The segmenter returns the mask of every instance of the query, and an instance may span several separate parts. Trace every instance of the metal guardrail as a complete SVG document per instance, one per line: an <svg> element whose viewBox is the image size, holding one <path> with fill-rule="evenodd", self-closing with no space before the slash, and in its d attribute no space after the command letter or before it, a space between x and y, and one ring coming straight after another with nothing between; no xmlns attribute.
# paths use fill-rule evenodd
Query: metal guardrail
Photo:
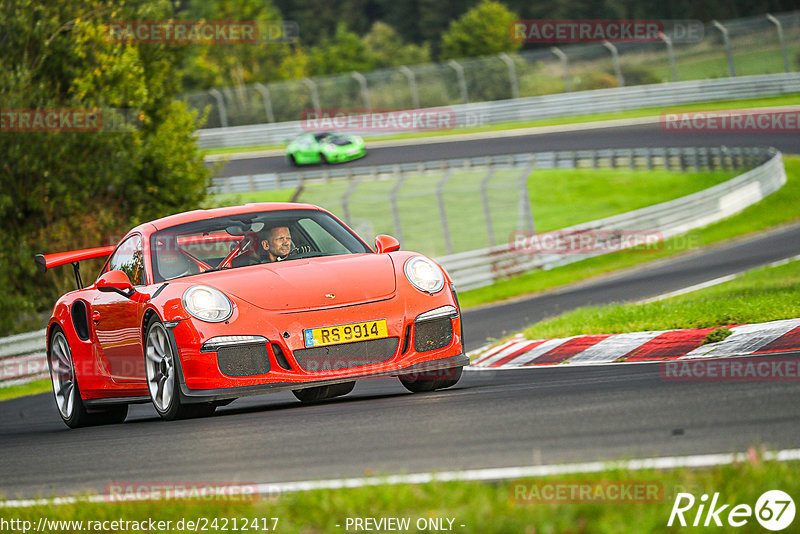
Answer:
<svg viewBox="0 0 800 534"><path fill-rule="evenodd" d="M681 198L614 216L558 230L562 234L600 230L657 231L665 239L712 223L734 214L779 189L786 181L781 153L773 148L646 148L568 151L473 158L407 164L402 167L407 171L453 168L488 168L490 173L493 167L563 168L586 167L667 169L684 170L750 168L747 172L716 186ZM453 278L459 290L467 290L488 285L502 278L534 269L547 269L585 259L589 254L528 254L516 251L509 243L436 258ZM48 377L45 349L45 329L0 339L0 387ZM315 171L312 177L298 172L293 179L298 183L304 180L328 180L339 176L325 175L323 171ZM400 166L362 168L361 174L379 176L381 172L398 171Z"/></svg>
<svg viewBox="0 0 800 534"><path fill-rule="evenodd" d="M800 73L766 75L667 83L605 89L448 106L454 113L456 127L590 114L601 110L605 113L655 107L664 107L706 102L770 97L800 93ZM202 148L223 147L237 147L280 144L303 132L302 121L294 121L224 128L203 129L196 132L198 146ZM386 136L386 132L361 132L362 137Z"/></svg>
<svg viewBox="0 0 800 534"><path fill-rule="evenodd" d="M45 340L46 330L42 330L0 338L0 387L22 383L36 379L50 377L45 356L46 346Z"/></svg>
<svg viewBox="0 0 800 534"><path fill-rule="evenodd" d="M609 233L654 232L666 239L729 217L776 191L787 182L780 151L770 148L744 149L738 154L720 149L679 149L677 156L682 167L715 168L730 166L730 159L740 158L757 166L745 173L716 186L681 198L610 217L558 230L558 234L579 236L600 231ZM438 262L447 269L460 291L486 286L512 275L536 269L549 269L598 255L604 252L586 254L532 254L522 250L516 250L511 242L501 245L437 258ZM675 165L675 153L661 148L661 156L648 155L642 148L624 151L614 151L610 160L618 165L627 152L628 165L636 166L643 160L650 169L653 165L669 168ZM579 167L585 155L577 153L573 157L562 160ZM606 253L620 249L611 247Z"/></svg>

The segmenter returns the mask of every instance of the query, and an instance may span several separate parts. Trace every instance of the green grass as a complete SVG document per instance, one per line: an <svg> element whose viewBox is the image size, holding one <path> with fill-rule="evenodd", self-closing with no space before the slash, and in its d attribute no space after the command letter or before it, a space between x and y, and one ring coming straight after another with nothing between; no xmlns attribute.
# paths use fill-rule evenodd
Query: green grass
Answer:
<svg viewBox="0 0 800 534"><path fill-rule="evenodd" d="M37 380L23 384L15 385L4 387L0 387L0 401L6 400L19 397L52 391L52 382L46 378L41 380Z"/></svg>
<svg viewBox="0 0 800 534"><path fill-rule="evenodd" d="M594 169L548 169L534 171L527 181L536 228L541 231L561 228L621 213L702 190L733 177L735 172L691 172L681 173L662 170ZM433 256L442 256L448 253L441 229L436 187L442 176L434 173L408 176L399 191L398 202L404 249L417 251ZM454 253L490 246L479 190L486 171L452 173L443 191ZM350 225L366 240L370 241L378 234L397 234L388 197L396 182L386 180L362 181L349 199ZM495 243L506 243L518 224L518 198L520 170L496 170L488 187ZM307 185L298 201L319 205L345 218L341 199L350 186L348 181L335 181L327 184ZM290 189L246 194L217 196L215 202L239 203L290 199L293 193Z"/></svg>
<svg viewBox="0 0 800 534"><path fill-rule="evenodd" d="M788 182L780 190L736 215L714 224L665 241L661 247L626 251L599 256L548 271L536 271L498 282L491 286L464 292L458 296L464 308L494 302L564 286L579 281L637 266L650 261L670 257L695 248L762 231L784 224L800 220L800 156L784 156Z"/></svg>
<svg viewBox="0 0 800 534"><path fill-rule="evenodd" d="M347 518L382 517L410 518L412 526L409 531L416 532L416 521L421 518L453 518L453 532L478 533L560 533L679 532L682 527L666 525L678 493L692 493L697 500L694 507L684 516L691 526L702 494L720 493L717 505L729 505L720 517L723 522L733 505L744 504L754 507L760 495L768 490L779 489L793 496L800 494L799 462L761 461L755 453L750 461L704 469L646 470L631 471L612 468L603 472L490 483L474 482L436 482L418 485L384 485L355 489L321 490L296 493L244 503L153 501L134 503L80 503L2 510L3 519L31 521L34 529L41 517L51 520L99 521L140 521L149 519L172 522L172 528L180 519L228 518L227 529L232 530L232 518L243 519L265 518L270 529L274 526L271 518L278 518L276 532L312 534L354 532L345 528ZM590 502L543 504L518 502L514 488L520 483L535 484L540 488L546 484L577 482L599 488L604 483L643 483L662 488L654 502L637 504L624 502ZM743 533L764 532L754 517L750 517L746 525L735 530ZM74 528L51 530L57 532L78 531ZM137 530L119 527L118 532L132 532ZM223 522L218 519L218 528L210 531L221 531Z"/></svg>
<svg viewBox="0 0 800 534"><path fill-rule="evenodd" d="M619 112L593 114L500 123L452 130L429 132L401 133L367 139L367 149L370 142L403 139L414 139L473 133L493 132L526 128L552 126L610 120L628 119L645 117L658 116L671 110L694 111L749 108L794 105L800 104L800 94L765 98L690 104L672 108L657 107ZM244 147L211 148L202 150L204 155L218 155L285 148L284 144L278 145L256 145ZM681 79L693 79L687 76Z"/></svg>
<svg viewBox="0 0 800 534"><path fill-rule="evenodd" d="M800 317L800 261L794 261L781 266L756 269L726 283L659 301L647 303L614 304L600 307L583 307L537 323L525 330L525 336L531 339L538 339L602 333L617 333L689 328L701 328L763 322ZM724 331L721 336L715 336L714 341L725 339Z"/></svg>

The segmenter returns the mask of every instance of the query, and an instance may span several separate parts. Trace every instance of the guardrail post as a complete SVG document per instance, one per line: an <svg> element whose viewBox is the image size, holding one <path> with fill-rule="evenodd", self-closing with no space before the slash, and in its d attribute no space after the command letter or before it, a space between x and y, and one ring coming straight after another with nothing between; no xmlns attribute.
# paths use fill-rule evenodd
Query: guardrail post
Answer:
<svg viewBox="0 0 800 534"><path fill-rule="evenodd" d="M654 168L653 156L651 147L647 147L646 149L646 153L647 165L648 170L653 170Z"/></svg>
<svg viewBox="0 0 800 534"><path fill-rule="evenodd" d="M261 94L268 122L274 123L275 121L271 100L271 95L269 89L264 85L260 83L256 83L254 86L257 91Z"/></svg>
<svg viewBox="0 0 800 534"><path fill-rule="evenodd" d="M711 20L712 25L720 31L722 35L728 65L729 75L731 77L735 77L735 70L731 48L729 37L729 33L727 29L721 24L715 20Z"/></svg>
<svg viewBox="0 0 800 534"><path fill-rule="evenodd" d="M664 152L663 163L665 170L670 171L671 169L671 164L669 148L663 148Z"/></svg>
<svg viewBox="0 0 800 534"><path fill-rule="evenodd" d="M221 127L226 128L228 127L228 121L226 109L223 96L218 89L212 88L207 92L217 101L217 109L220 121Z"/></svg>
<svg viewBox="0 0 800 534"><path fill-rule="evenodd" d="M671 72L672 81L677 83L678 79L673 43L671 38L663 33L664 32L659 32L659 36L666 45Z"/></svg>
<svg viewBox="0 0 800 534"><path fill-rule="evenodd" d="M390 191L390 201L394 226L397 239L403 244L403 237L401 223L397 201L398 193L406 178L406 175L400 170L399 165L395 167L394 173L399 175L395 184Z"/></svg>
<svg viewBox="0 0 800 534"><path fill-rule="evenodd" d="M572 88L571 77L569 71L569 61L568 57L562 50L557 47L551 47L550 50L552 53L558 57L562 65L563 71L563 75L565 86L567 92L571 92Z"/></svg>
<svg viewBox="0 0 800 534"><path fill-rule="evenodd" d="M615 169L617 168L617 159L616 161L617 155L617 149L611 149L610 154L610 168Z"/></svg>
<svg viewBox="0 0 800 534"><path fill-rule="evenodd" d="M599 167L598 154L596 149L592 149L591 152L592 169L596 169Z"/></svg>
<svg viewBox="0 0 800 534"><path fill-rule="evenodd" d="M412 104L415 109L420 109L420 103L417 88L415 75L413 71L406 66L400 66L399 71L406 77L408 81L412 99Z"/></svg>
<svg viewBox="0 0 800 534"><path fill-rule="evenodd" d="M312 80L307 77L302 79L302 81L309 89L313 107L316 112L320 113L321 109L317 87L316 83Z"/></svg>
<svg viewBox="0 0 800 534"><path fill-rule="evenodd" d="M370 110L371 106L367 81L364 75L359 72L352 72L351 76L359 83L363 102L366 109Z"/></svg>
<svg viewBox="0 0 800 534"><path fill-rule="evenodd" d="M487 233L489 246L493 246L496 244L492 220L491 217L491 212L488 194L488 185L494 174L495 170L493 166L490 166L485 177L481 180L480 190Z"/></svg>
<svg viewBox="0 0 800 534"><path fill-rule="evenodd" d="M701 169L700 148L694 147L693 150L694 160L696 173L701 171Z"/></svg>
<svg viewBox="0 0 800 534"><path fill-rule="evenodd" d="M464 104L468 104L469 102L468 93L464 73L463 67L456 60L450 59L446 64L455 70L459 81L459 85L462 99Z"/></svg>
<svg viewBox="0 0 800 534"><path fill-rule="evenodd" d="M631 170L635 170L636 168L635 152L634 149L630 149L629 154L629 169Z"/></svg>
<svg viewBox="0 0 800 534"><path fill-rule="evenodd" d="M767 14L766 18L776 26L779 41L782 53L784 65L784 69L786 73L790 73L790 68L788 56L782 25L780 21L776 17L771 14Z"/></svg>
<svg viewBox="0 0 800 534"><path fill-rule="evenodd" d="M611 54L615 73L619 87L624 87L624 79L621 68L618 51L615 45L608 41L603 41L603 46L609 50Z"/></svg>
<svg viewBox="0 0 800 534"><path fill-rule="evenodd" d="M509 73L509 78L511 89L512 98L519 98L519 94L518 81L515 67L514 63L512 59L507 53L503 52L497 56L507 65Z"/></svg>
<svg viewBox="0 0 800 534"><path fill-rule="evenodd" d="M442 179L437 183L436 192L442 227L443 235L445 243L447 254L452 254L453 250L446 210L443 194L443 189L451 175L451 169L447 168Z"/></svg>
<svg viewBox="0 0 800 534"><path fill-rule="evenodd" d="M681 172L685 172L687 170L686 153L687 148L680 148L679 151L679 159Z"/></svg>

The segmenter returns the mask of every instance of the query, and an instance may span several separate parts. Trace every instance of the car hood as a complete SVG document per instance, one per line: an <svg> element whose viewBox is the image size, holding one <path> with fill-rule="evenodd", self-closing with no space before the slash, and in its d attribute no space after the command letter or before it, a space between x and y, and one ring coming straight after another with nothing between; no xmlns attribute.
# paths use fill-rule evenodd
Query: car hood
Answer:
<svg viewBox="0 0 800 534"><path fill-rule="evenodd" d="M391 297L396 289L395 271L391 258L384 254L351 254L337 256L290 260L282 262L244 267L214 273L214 279L208 282L231 296L266 310L290 311L356 304Z"/></svg>

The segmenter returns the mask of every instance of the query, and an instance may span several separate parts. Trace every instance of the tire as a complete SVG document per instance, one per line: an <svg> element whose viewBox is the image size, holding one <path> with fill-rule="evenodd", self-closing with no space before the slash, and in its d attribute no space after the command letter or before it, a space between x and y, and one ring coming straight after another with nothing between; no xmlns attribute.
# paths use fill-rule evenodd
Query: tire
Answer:
<svg viewBox="0 0 800 534"><path fill-rule="evenodd" d="M62 420L69 428L75 428L98 425L120 423L125 420L128 410L128 404L117 405L97 411L89 412L82 399L75 371L70 347L63 332L59 327L55 327L52 332L47 358L53 389L57 409Z"/></svg>
<svg viewBox="0 0 800 534"><path fill-rule="evenodd" d="M326 155L324 153L320 152L320 162L324 164L329 164L331 163L328 159Z"/></svg>
<svg viewBox="0 0 800 534"><path fill-rule="evenodd" d="M197 417L205 417L213 414L217 405L213 403L203 403L189 404L184 402L180 390L175 362L176 358L165 327L157 317L153 316L148 322L145 332L145 364L147 384L152 404L161 418L167 420L173 420Z"/></svg>
<svg viewBox="0 0 800 534"><path fill-rule="evenodd" d="M314 403L345 395L351 392L354 389L355 381L342 383L294 390L292 391L296 398L303 403Z"/></svg>
<svg viewBox="0 0 800 534"><path fill-rule="evenodd" d="M291 153L288 157L290 165L294 167L298 167L299 165L294 155L292 154Z"/></svg>
<svg viewBox="0 0 800 534"><path fill-rule="evenodd" d="M403 386L408 390L414 393L427 392L450 387L456 384L460 380L463 369L463 367L452 368L404 375L398 377Z"/></svg>

